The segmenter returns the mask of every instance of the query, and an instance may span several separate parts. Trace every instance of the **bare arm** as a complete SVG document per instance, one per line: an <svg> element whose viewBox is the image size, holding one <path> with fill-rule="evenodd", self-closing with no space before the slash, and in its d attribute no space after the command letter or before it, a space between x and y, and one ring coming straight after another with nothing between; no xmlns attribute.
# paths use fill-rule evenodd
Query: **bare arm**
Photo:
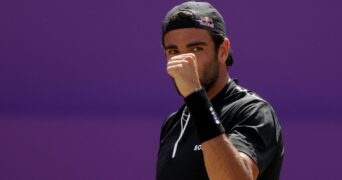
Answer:
<svg viewBox="0 0 342 180"><path fill-rule="evenodd" d="M247 180L256 179L259 173L258 167L252 159L244 153L238 152L229 140L226 135L223 134L214 138L209 140L202 143L202 149L204 157L205 166L208 174L211 180L231 179L233 180L237 179L242 180Z"/></svg>

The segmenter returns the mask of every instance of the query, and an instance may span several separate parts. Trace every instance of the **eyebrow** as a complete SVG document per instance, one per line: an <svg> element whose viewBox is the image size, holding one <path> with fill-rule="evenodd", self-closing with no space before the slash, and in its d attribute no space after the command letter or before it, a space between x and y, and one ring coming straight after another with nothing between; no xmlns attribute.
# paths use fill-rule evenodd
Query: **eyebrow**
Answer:
<svg viewBox="0 0 342 180"><path fill-rule="evenodd" d="M170 49L177 49L177 46L175 45L169 45L164 47L165 50Z"/></svg>
<svg viewBox="0 0 342 180"><path fill-rule="evenodd" d="M197 41L199 42L194 42L187 45L187 48L197 46L208 46L208 44L207 43L202 41Z"/></svg>
<svg viewBox="0 0 342 180"><path fill-rule="evenodd" d="M196 41L198 42L193 42L187 45L187 48L190 48L196 46L207 46L209 45L205 42L201 41ZM168 45L164 47L165 50L170 49L177 49L177 46L175 45Z"/></svg>

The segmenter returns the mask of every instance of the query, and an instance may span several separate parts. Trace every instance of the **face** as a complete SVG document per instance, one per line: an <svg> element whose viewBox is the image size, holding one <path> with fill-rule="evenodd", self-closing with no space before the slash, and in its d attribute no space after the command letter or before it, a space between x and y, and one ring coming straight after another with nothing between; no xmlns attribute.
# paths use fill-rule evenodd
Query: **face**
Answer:
<svg viewBox="0 0 342 180"><path fill-rule="evenodd" d="M215 46L213 41L210 35L206 30L195 28L185 28L183 29L179 29L173 30L165 34L164 39L164 49L166 56L168 60L172 57L176 55L187 53L192 53L196 56L199 78L202 87L208 90L214 85L218 78L219 74L219 69L218 56L215 50Z"/></svg>

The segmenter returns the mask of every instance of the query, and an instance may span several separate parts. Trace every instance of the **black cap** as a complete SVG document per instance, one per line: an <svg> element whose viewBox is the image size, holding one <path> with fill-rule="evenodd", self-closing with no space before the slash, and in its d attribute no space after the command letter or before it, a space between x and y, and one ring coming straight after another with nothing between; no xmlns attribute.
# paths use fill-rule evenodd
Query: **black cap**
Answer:
<svg viewBox="0 0 342 180"><path fill-rule="evenodd" d="M172 30L184 28L198 28L205 29L215 34L215 35L219 35L226 38L225 22L222 16L212 5L207 2L201 2L189 1L176 6L169 11L166 15L163 21L162 32L162 39L166 33ZM227 61L227 65L232 65L233 59L230 51Z"/></svg>

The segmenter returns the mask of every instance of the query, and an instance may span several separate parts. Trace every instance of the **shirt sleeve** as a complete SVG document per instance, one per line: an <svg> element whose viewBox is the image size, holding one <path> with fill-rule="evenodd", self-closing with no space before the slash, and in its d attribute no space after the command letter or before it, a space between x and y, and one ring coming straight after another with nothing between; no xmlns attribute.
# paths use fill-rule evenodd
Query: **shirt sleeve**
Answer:
<svg viewBox="0 0 342 180"><path fill-rule="evenodd" d="M277 145L279 140L280 128L278 124L277 119L271 106L264 102L255 103L249 104L241 108L237 114L233 117L234 125L231 130L226 132L230 140L239 152L243 152L249 156L255 161L259 168L260 172L263 172L271 161L273 157L277 151Z"/></svg>

